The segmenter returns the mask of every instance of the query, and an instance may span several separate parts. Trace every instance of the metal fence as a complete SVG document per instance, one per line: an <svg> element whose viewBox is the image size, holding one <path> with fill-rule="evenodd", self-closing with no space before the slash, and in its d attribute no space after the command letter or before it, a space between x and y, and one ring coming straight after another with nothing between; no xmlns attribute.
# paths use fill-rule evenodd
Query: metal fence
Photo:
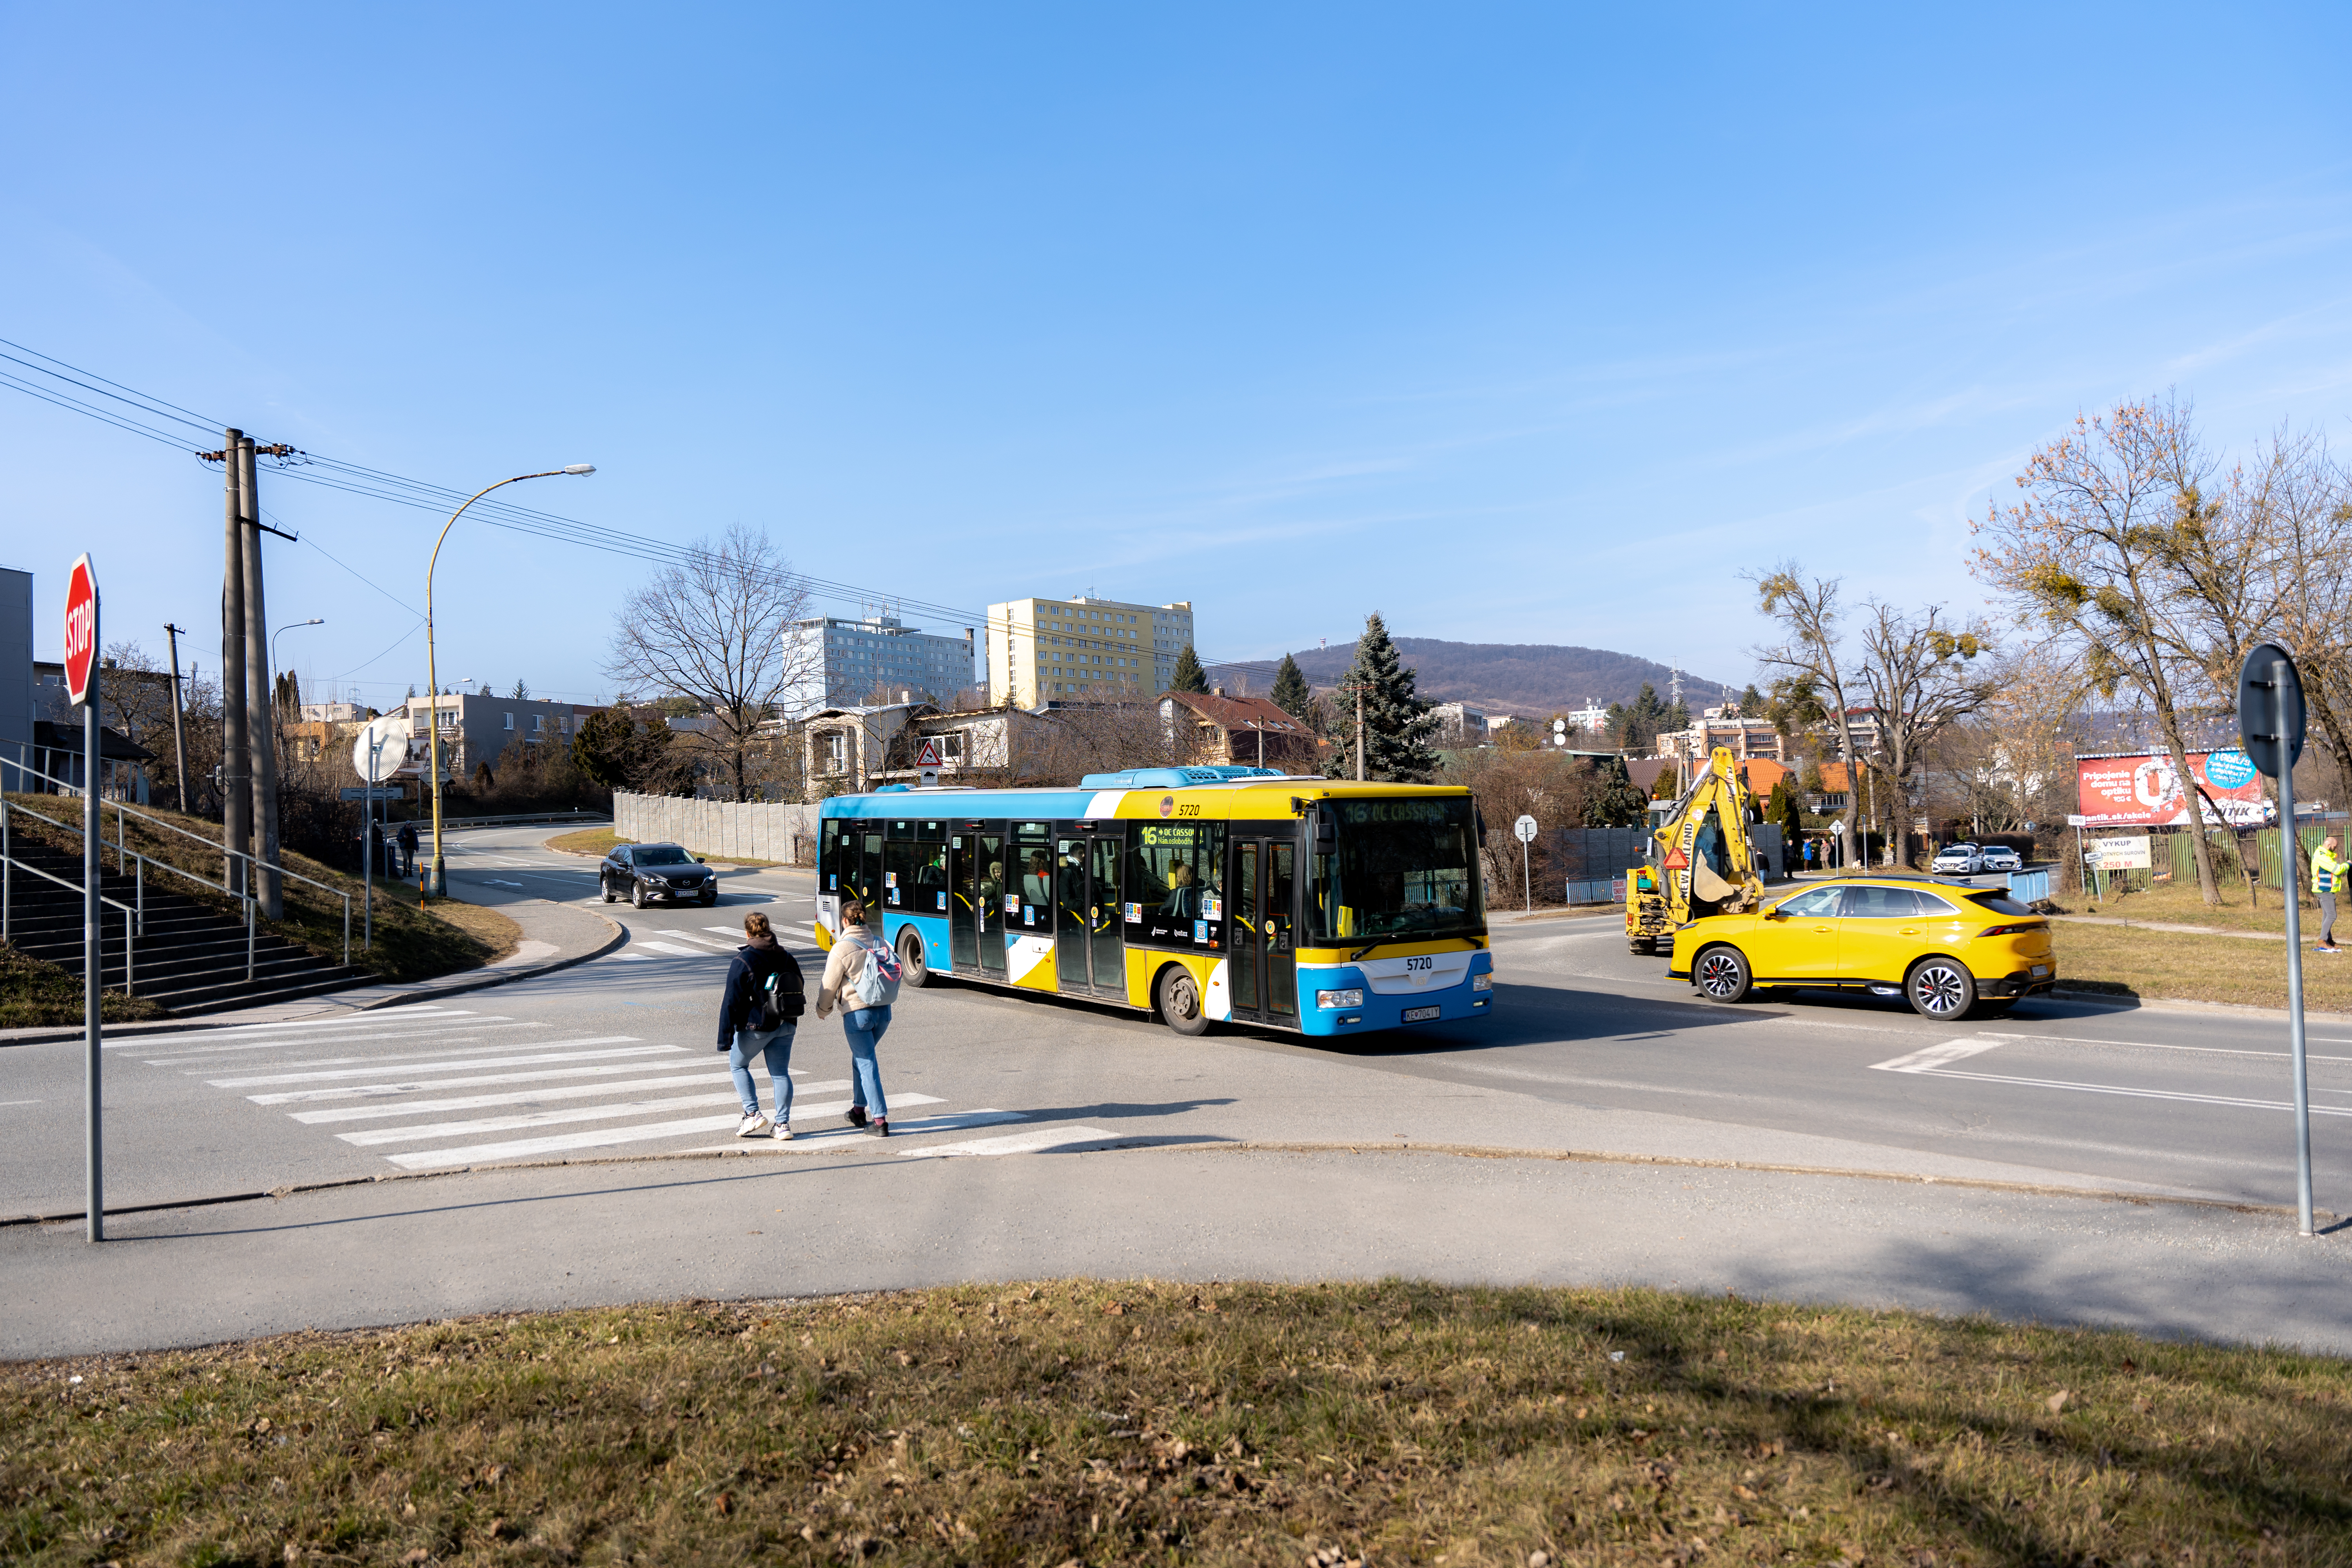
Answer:
<svg viewBox="0 0 2352 1568"><path fill-rule="evenodd" d="M1622 905L1626 895L1626 880L1622 876L1612 879L1569 879L1565 884L1565 901L1570 905L1611 903Z"/></svg>
<svg viewBox="0 0 2352 1568"><path fill-rule="evenodd" d="M2049 899L2051 895L2052 877L2049 869L2014 871L2008 874L2008 885L2011 897L2021 902L2029 904Z"/></svg>

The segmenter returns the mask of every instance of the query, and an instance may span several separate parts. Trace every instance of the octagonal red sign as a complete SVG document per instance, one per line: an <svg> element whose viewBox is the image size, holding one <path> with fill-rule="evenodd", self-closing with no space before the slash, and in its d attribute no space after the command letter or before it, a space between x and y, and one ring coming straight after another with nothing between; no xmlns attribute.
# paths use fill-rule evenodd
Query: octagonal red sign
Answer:
<svg viewBox="0 0 2352 1568"><path fill-rule="evenodd" d="M94 569L87 553L76 561L69 574L64 621L64 667L70 700L76 704L86 703L98 662L99 598Z"/></svg>

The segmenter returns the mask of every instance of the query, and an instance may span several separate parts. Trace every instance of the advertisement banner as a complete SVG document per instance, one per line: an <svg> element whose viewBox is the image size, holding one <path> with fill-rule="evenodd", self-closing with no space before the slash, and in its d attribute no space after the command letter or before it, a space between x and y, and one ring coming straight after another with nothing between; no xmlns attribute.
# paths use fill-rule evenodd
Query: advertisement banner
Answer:
<svg viewBox="0 0 2352 1568"><path fill-rule="evenodd" d="M2189 821L2184 795L2168 756L2140 754L2077 759L2080 826L2185 826ZM2243 750L2189 753L2188 763L2226 825L2252 827L2269 821L2276 807L2264 798L2259 776Z"/></svg>
<svg viewBox="0 0 2352 1568"><path fill-rule="evenodd" d="M2085 839L2084 847L2085 863L2090 868L2105 871L2152 868L2152 840L2147 836Z"/></svg>

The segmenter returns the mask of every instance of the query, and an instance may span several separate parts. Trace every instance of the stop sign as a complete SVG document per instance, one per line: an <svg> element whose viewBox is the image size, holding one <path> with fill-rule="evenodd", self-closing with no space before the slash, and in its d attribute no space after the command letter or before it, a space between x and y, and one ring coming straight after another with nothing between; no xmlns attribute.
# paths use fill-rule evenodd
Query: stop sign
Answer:
<svg viewBox="0 0 2352 1568"><path fill-rule="evenodd" d="M86 553L75 562L69 575L64 622L64 667L70 700L77 705L86 703L98 664L99 596L93 566Z"/></svg>

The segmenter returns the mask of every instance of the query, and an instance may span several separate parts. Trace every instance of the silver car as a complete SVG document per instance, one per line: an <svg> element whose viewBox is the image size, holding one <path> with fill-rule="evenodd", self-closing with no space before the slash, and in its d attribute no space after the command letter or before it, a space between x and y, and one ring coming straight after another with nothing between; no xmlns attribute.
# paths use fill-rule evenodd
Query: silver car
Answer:
<svg viewBox="0 0 2352 1568"><path fill-rule="evenodd" d="M1976 844L1959 843L1947 847L1937 854L1932 864L1932 870L1937 873L1968 875L1973 876L1985 870L1983 853Z"/></svg>
<svg viewBox="0 0 2352 1568"><path fill-rule="evenodd" d="M1987 872L2011 872L2023 869L2022 862L2017 851L2005 846L1988 846L1982 848L1980 858L1983 868Z"/></svg>

